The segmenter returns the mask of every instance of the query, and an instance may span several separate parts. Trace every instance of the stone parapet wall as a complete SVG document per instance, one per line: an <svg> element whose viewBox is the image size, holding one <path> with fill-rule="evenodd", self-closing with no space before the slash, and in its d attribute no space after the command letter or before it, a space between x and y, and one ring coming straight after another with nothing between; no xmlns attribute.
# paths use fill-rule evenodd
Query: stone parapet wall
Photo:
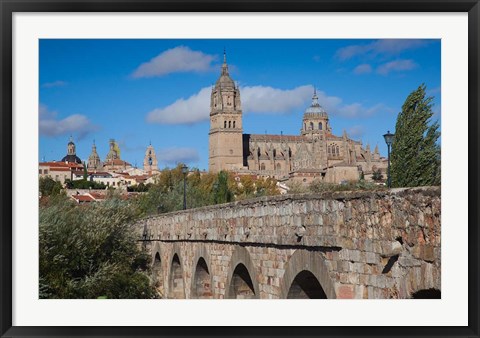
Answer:
<svg viewBox="0 0 480 338"><path fill-rule="evenodd" d="M234 247L243 247L250 256L261 298L280 298L286 296L282 286L285 268L296 251L304 251L305 258L299 262L312 260L311 253L319 256L332 283L330 292L332 297L343 298L408 298L416 291L426 289L440 289L441 191L439 186L407 189L393 189L389 191L347 192L274 196L159 215L141 220L138 224L139 237L146 229L146 239L166 246L172 243L191 248L201 246L208 249L205 253L213 260L212 271L216 271L224 265L234 265L230 260ZM218 272L212 276L225 287L228 277ZM225 293L214 280L215 294L222 299ZM218 255L211 251L215 245L220 252L221 259L212 258Z"/></svg>

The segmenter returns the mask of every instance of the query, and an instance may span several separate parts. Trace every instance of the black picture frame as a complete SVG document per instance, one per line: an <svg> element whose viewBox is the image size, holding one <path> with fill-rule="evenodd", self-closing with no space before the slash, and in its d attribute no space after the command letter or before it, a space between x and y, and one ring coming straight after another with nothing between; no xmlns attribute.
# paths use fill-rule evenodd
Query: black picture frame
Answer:
<svg viewBox="0 0 480 338"><path fill-rule="evenodd" d="M1 105L0 166L0 237L1 241L0 248L0 332L3 337L61 337L65 336L88 337L133 337L222 336L290 336L294 337L307 336L333 336L337 337L356 336L400 336L479 337L479 253L479 185L478 177L480 156L478 156L480 102L478 97L480 92L479 79L479 59L480 5L478 0L455 1L451 0L396 1L378 0L355 1L351 0L304 0L300 1L236 0L225 3L215 0L185 1L165 0L145 0L141 1L129 0L77 1L41 0L22 1L16 0L0 0L1 39L0 43L1 81L0 99ZM468 134L469 161L468 224L468 325L463 327L254 327L53 327L28 327L12 326L12 232L13 228L12 197L15 193L12 189L12 99L12 17L14 12L181 12L186 10L198 12L461 12L468 13Z"/></svg>

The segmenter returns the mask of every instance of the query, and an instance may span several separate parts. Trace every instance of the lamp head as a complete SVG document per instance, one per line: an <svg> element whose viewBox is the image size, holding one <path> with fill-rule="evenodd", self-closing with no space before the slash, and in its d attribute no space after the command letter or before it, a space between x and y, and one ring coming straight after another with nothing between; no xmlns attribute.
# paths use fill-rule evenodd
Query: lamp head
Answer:
<svg viewBox="0 0 480 338"><path fill-rule="evenodd" d="M387 134L384 134L383 136L387 145L390 146L391 146L393 142L394 134L391 134L390 131L387 131Z"/></svg>

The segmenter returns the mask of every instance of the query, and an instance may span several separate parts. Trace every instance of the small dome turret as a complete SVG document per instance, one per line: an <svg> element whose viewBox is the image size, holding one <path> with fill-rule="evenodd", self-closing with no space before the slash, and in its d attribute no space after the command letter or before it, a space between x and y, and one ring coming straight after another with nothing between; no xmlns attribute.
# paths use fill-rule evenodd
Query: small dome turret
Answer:
<svg viewBox="0 0 480 338"><path fill-rule="evenodd" d="M318 97L316 93L316 89L314 89L314 94L312 98L312 102L311 106L306 109L305 113L309 113L318 114L322 115L322 117L327 117L327 113L324 108L320 105L318 101Z"/></svg>

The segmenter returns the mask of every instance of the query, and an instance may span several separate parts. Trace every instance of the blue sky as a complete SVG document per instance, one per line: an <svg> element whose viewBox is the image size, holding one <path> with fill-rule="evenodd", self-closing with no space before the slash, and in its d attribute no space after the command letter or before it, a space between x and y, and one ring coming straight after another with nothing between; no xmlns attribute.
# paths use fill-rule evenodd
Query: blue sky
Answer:
<svg viewBox="0 0 480 338"><path fill-rule="evenodd" d="M348 40L344 39L244 40L201 39L191 40L114 40L42 39L40 43L39 117L40 127L39 160L60 160L66 153L66 145L71 134L76 144L78 157L87 161L94 139L102 161L108 153L108 140L113 137L120 145L122 159L142 167L146 147L151 143L156 150L160 168L174 166L176 162L185 162L192 167L208 170L208 144L210 89L218 77L225 47L231 76L239 84L242 102L244 133L298 135L304 110L310 105L314 85L317 89L320 104L328 111L334 134L341 135L345 129L350 137L370 144L372 149L378 144L381 154L386 156L386 146L382 136L387 130L394 131L396 118L406 97L422 83L426 84L429 95L434 96L434 119L440 119L441 66L440 53L440 40Z"/></svg>

